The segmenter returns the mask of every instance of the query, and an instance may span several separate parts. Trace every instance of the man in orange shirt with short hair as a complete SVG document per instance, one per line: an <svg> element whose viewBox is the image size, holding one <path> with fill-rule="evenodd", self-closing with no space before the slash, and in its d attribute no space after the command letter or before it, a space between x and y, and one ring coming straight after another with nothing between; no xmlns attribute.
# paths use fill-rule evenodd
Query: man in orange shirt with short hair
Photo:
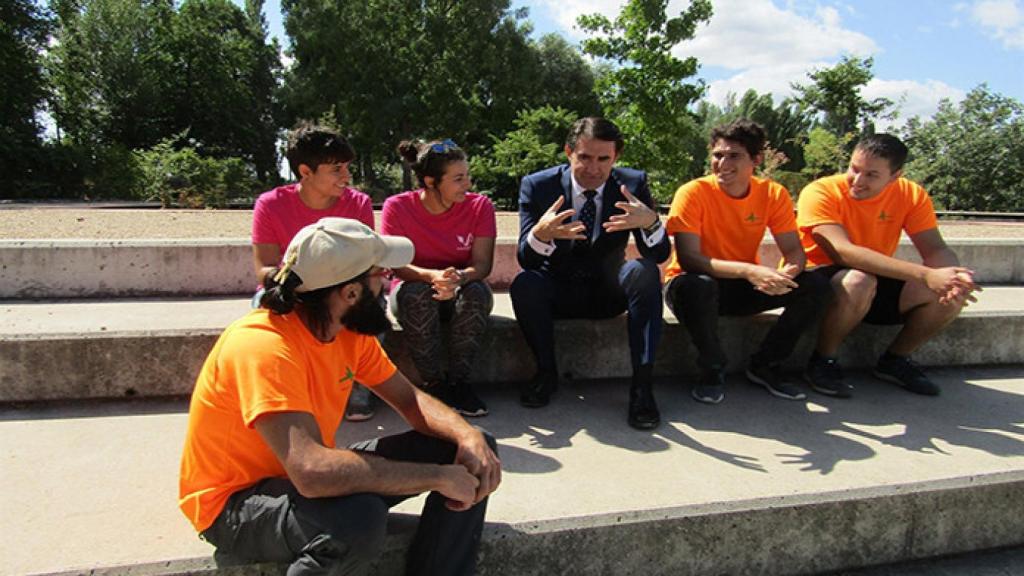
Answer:
<svg viewBox="0 0 1024 576"><path fill-rule="evenodd" d="M961 266L955 253L946 244L939 231L931 199L923 187L902 177L902 168L909 150L898 138L887 134L875 134L861 139L854 150L846 173L816 180L802 190L798 204L799 233L810 267L830 280L835 295L823 318L816 349L804 376L816 391L833 396L850 397L852 388L843 378L836 356L843 339L862 321L873 324L903 324L902 329L876 364L874 375L919 394L938 395L940 389L908 358L920 345L945 328L974 297L972 293L980 288L974 283L972 270ZM922 265L893 258L901 233L905 231L922 257Z"/></svg>
<svg viewBox="0 0 1024 576"><path fill-rule="evenodd" d="M675 251L666 272L665 300L686 327L698 352L698 364L703 374L691 393L699 402L718 403L724 398L724 370L727 359L717 336L717 320L720 315L744 316L779 307L786 308L751 359L745 376L777 397L796 400L806 398L802 389L784 379L780 365L789 356L801 334L813 324L828 295L828 284L822 277L804 272L805 257L797 235L792 202L786 188L775 182L752 175L762 160L767 137L760 124L744 119L714 129L710 137L712 174L686 183L676 192L665 228L674 235ZM766 229L770 230L784 258L779 269L759 263L759 249Z"/></svg>

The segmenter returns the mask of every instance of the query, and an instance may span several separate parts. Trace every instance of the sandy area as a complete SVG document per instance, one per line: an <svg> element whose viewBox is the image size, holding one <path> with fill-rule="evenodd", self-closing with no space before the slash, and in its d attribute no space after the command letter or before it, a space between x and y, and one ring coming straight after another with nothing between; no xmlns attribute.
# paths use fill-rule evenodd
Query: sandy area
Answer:
<svg viewBox="0 0 1024 576"><path fill-rule="evenodd" d="M20 208L8 207L0 210L0 239L120 239L143 238L160 239L209 238L250 238L252 210L176 210L142 209L68 208L58 207L36 208ZM940 226L946 238L1024 238L1024 222L943 221ZM518 233L518 218L515 213L500 212L497 219L499 237L516 237Z"/></svg>

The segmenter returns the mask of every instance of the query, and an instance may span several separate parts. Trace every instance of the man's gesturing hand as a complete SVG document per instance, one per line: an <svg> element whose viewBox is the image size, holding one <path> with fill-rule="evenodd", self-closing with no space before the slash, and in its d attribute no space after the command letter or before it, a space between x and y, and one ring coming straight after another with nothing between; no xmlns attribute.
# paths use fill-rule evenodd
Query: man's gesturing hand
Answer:
<svg viewBox="0 0 1024 576"><path fill-rule="evenodd" d="M622 185L620 191L627 200L615 202L615 207L621 209L625 213L612 215L607 222L603 223L603 228L609 232L614 232L640 228L647 228L653 225L659 217L655 211L631 194L626 186Z"/></svg>
<svg viewBox="0 0 1024 576"><path fill-rule="evenodd" d="M568 218L575 214L575 210L570 209L558 212L564 202L564 197L560 196L544 213L533 228L532 233L541 242L548 243L556 239L586 240L583 223L578 221L566 222Z"/></svg>
<svg viewBox="0 0 1024 576"><path fill-rule="evenodd" d="M461 510L479 502L496 490L501 481L501 462L488 445L482 434L477 432L474 437L459 443L454 463L464 466L479 482L476 488L475 498L464 508L453 507L453 503L449 502L448 507L454 510Z"/></svg>

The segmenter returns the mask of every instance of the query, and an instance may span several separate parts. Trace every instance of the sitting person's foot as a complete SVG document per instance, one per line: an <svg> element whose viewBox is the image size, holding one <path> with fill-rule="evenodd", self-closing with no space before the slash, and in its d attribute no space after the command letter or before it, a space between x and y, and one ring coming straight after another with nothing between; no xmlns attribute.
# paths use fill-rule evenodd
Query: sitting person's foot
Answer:
<svg viewBox="0 0 1024 576"><path fill-rule="evenodd" d="M460 414L466 417L480 417L485 416L489 413L486 405L476 394L468 382L456 382L452 387L452 408Z"/></svg>
<svg viewBox="0 0 1024 576"><path fill-rule="evenodd" d="M940 388L925 375L918 365L908 357L894 355L887 352L882 355L873 371L873 375L879 379L894 383L914 393L925 395L935 396L940 394Z"/></svg>
<svg viewBox="0 0 1024 576"><path fill-rule="evenodd" d="M723 370L719 368L711 368L702 370L701 380L692 388L691 394L696 401L709 404L718 404L724 400L725 383Z"/></svg>
<svg viewBox="0 0 1024 576"><path fill-rule="evenodd" d="M745 373L748 380L763 387L771 394L777 397L792 400L802 400L806 398L806 394L795 384L786 380L779 363L771 363L759 364L752 359Z"/></svg>
<svg viewBox="0 0 1024 576"><path fill-rule="evenodd" d="M825 395L842 398L848 398L852 396L853 387L845 381L841 368L836 358L820 356L816 353L809 359L804 376L805 380L809 383L813 390Z"/></svg>
<svg viewBox="0 0 1024 576"><path fill-rule="evenodd" d="M557 388L557 374L549 373L538 373L534 378L525 384L521 390L520 402L524 407L533 408L537 408L545 406L550 402L550 398Z"/></svg>
<svg viewBox="0 0 1024 576"><path fill-rule="evenodd" d="M635 386L631 387L628 411L628 422L630 426L636 429L643 430L653 429L659 425L660 421L660 414L651 389L650 385L646 386Z"/></svg>
<svg viewBox="0 0 1024 576"><path fill-rule="evenodd" d="M376 396L367 388L357 383L354 385L350 394L346 412L346 419L355 422L369 420L375 415Z"/></svg>

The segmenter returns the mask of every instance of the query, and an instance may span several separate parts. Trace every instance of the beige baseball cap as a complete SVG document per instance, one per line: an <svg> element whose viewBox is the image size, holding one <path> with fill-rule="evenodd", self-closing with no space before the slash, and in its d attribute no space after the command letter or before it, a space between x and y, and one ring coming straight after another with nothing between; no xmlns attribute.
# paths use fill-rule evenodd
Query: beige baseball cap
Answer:
<svg viewBox="0 0 1024 576"><path fill-rule="evenodd" d="M307 292L334 285L353 279L374 266L385 268L399 268L408 265L414 257L413 243L405 237L379 235L361 222L346 218L328 217L302 228L293 238L286 251L281 270L274 279L281 284L293 271L303 282L296 288L296 292Z"/></svg>

